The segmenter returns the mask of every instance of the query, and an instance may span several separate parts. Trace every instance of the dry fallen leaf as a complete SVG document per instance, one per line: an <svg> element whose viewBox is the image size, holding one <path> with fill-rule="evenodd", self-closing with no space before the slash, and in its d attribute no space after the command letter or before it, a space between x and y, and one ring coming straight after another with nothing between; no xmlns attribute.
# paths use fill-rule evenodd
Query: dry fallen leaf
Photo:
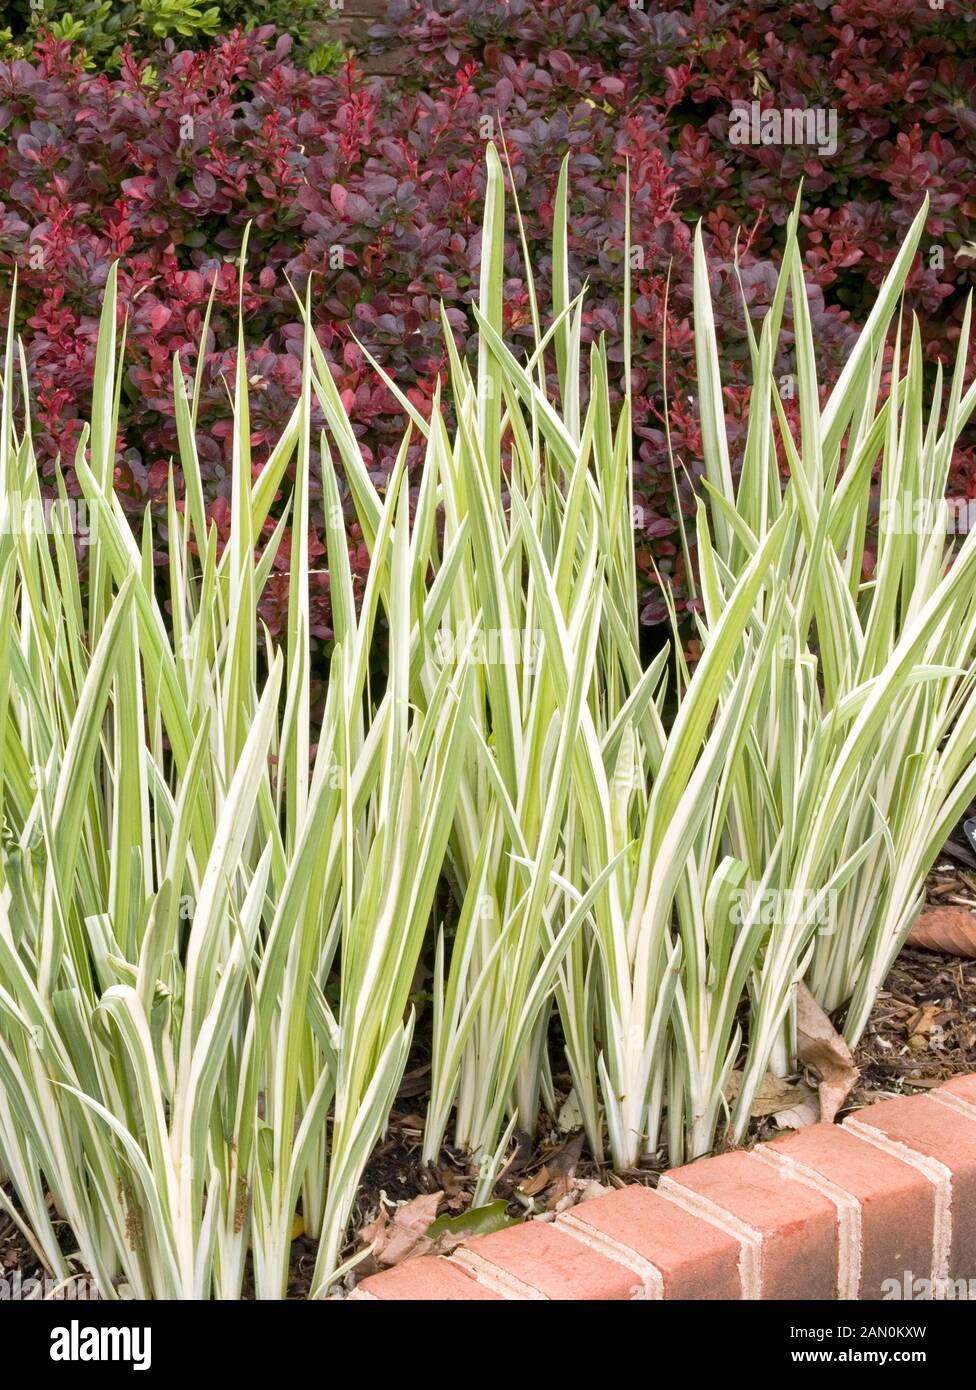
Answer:
<svg viewBox="0 0 976 1390"><path fill-rule="evenodd" d="M936 1028L936 1021L943 1009L939 1003L927 1003L917 1010L912 1016L906 1025L906 1031L910 1039L916 1034L926 1038Z"/></svg>
<svg viewBox="0 0 976 1390"><path fill-rule="evenodd" d="M976 959L976 915L964 907L935 907L927 910L918 917L907 940L907 945L958 956Z"/></svg>
<svg viewBox="0 0 976 1390"><path fill-rule="evenodd" d="M580 1160L582 1153L584 1136L581 1130L569 1139L547 1158L547 1166L551 1174L563 1174L572 1176Z"/></svg>
<svg viewBox="0 0 976 1390"><path fill-rule="evenodd" d="M546 1200L546 1207L548 1211L562 1210L565 1206L575 1204L575 1183L571 1175L563 1173L556 1176L549 1189Z"/></svg>
<svg viewBox="0 0 976 1390"><path fill-rule="evenodd" d="M583 1115L574 1089L571 1089L559 1112L557 1123L558 1129L564 1133L571 1133L577 1131L583 1125Z"/></svg>
<svg viewBox="0 0 976 1390"><path fill-rule="evenodd" d="M809 1087L803 1087L807 1094L798 1103L775 1113L773 1117L777 1126L782 1129L799 1129L818 1123L822 1114L818 1094Z"/></svg>
<svg viewBox="0 0 976 1390"><path fill-rule="evenodd" d="M364 1244L373 1243L372 1258L380 1267L387 1268L413 1257L430 1252L433 1243L427 1235L427 1230L435 1219L444 1193L438 1192L420 1195L397 1208L391 1221L382 1205L377 1220L360 1232L360 1238Z"/></svg>
<svg viewBox="0 0 976 1390"><path fill-rule="evenodd" d="M777 1115L783 1110L801 1103L810 1095L809 1088L802 1083L790 1082L771 1073L767 1073L757 1089L750 1112L751 1116L755 1118ZM731 1105L737 1096L740 1088L743 1072L734 1070L730 1075L726 1088L726 1096Z"/></svg>
<svg viewBox="0 0 976 1390"><path fill-rule="evenodd" d="M457 1213L469 1205L473 1180L470 1174L460 1171L445 1161L432 1170L432 1185L443 1189L448 1210Z"/></svg>
<svg viewBox="0 0 976 1390"><path fill-rule="evenodd" d="M552 1176L547 1166L543 1164L533 1176L519 1183L517 1189L523 1196L532 1197L537 1195L547 1188L552 1180Z"/></svg>
<svg viewBox="0 0 976 1390"><path fill-rule="evenodd" d="M561 1209L561 1205L575 1190L575 1172L581 1156L584 1136L581 1131L548 1155L546 1162L530 1177L520 1182L517 1189L521 1196L544 1199L545 1208L549 1211Z"/></svg>
<svg viewBox="0 0 976 1390"><path fill-rule="evenodd" d="M422 1133L426 1123L424 1117L412 1112L407 1114L397 1114L391 1117L391 1127L402 1131Z"/></svg>
<svg viewBox="0 0 976 1390"><path fill-rule="evenodd" d="M821 1122L831 1123L860 1075L848 1046L814 998L802 980L797 989L797 1047L799 1060L819 1073L821 1079L819 1089Z"/></svg>

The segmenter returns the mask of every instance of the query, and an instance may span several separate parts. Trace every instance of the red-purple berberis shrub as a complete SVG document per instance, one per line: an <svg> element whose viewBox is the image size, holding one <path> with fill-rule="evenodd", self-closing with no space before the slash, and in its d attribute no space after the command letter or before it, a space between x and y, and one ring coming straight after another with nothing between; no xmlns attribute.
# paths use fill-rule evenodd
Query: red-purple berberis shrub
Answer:
<svg viewBox="0 0 976 1390"><path fill-rule="evenodd" d="M645 515L645 538L666 570L675 537L674 512L653 485L670 472L659 417L667 378L673 446L679 459L695 476L701 467L687 339L688 269L686 228L701 217L721 288L718 331L727 377L727 410L733 429L745 406L735 369L746 348L734 269L737 235L740 277L753 316L767 304L785 224L802 183L806 279L820 294L813 307L824 388L834 379L854 325L861 323L924 194L931 199L926 238L907 285L906 307L918 314L930 372L954 358L965 301L976 280L976 5L968 0L740 0L390 0L387 21L371 30L381 47L407 44L420 58L405 79L429 91L450 80L452 71L468 71L485 105L521 130L532 111L525 87L561 88L571 102L613 104L621 133L636 115L664 174L670 243L662 246L659 226L634 230L645 254L636 303L639 481L657 503ZM585 204L576 201L574 279L588 278L598 297L604 287L592 264L605 253L589 232ZM776 138L786 112L805 121L819 114L832 139L804 144ZM674 252L666 373L662 368L662 274L665 250ZM976 494L976 448L964 447L955 456L953 489ZM636 166L636 204L659 175ZM615 154L634 153L631 132L615 143ZM643 613L652 621L664 612L652 596ZM790 362L780 363L788 395Z"/></svg>
<svg viewBox="0 0 976 1390"><path fill-rule="evenodd" d="M297 390L301 329L289 280L300 290L312 272L317 331L371 465L382 478L401 437L402 412L361 356L358 337L424 411L444 362L437 306L443 301L462 347L468 339L479 264L478 215L485 139L504 137L526 220L541 303L548 305L548 244L558 163L571 151L571 286L589 282L584 334L606 333L612 361L621 361L625 165L629 162L632 197L638 525L647 621L664 618L650 562L684 588L664 424L665 398L681 485L701 467L689 315L691 227L702 217L713 265L731 431L738 429L748 403L736 369L748 353L734 259L753 316L768 303L783 226L802 178L806 192L806 261L824 382L829 383L907 222L926 190L933 201L924 254L910 279L909 302L922 313L929 359L951 357L976 242L974 71L962 58L974 30L953 0L933 11L926 0L841 0L837 3L585 3L581 0L395 0L374 41L421 55L402 78L367 77L353 64L331 77L312 77L291 62L289 41L266 30L225 38L206 53L171 53L152 69L127 61L116 78L86 74L64 45L43 44L33 62L0 66L0 266L19 268L21 317L41 425L36 442L50 472L58 452L68 467L90 384L99 296L111 259L121 258L128 356L117 481L134 510L162 497L174 445L169 359L178 350L189 370L211 288L217 295L204 368L198 444L218 526L227 515L229 428L226 386L233 368L238 286L236 263L246 224L252 224L244 286L256 460L284 421ZM817 107L837 113L837 148L734 143L729 134L733 106L750 112ZM515 340L528 325L528 288L514 234L505 296L509 330ZM285 573L271 584L266 616L275 631L284 612ZM327 576L321 573L316 631L329 637ZM359 569L366 559L354 530L349 539Z"/></svg>

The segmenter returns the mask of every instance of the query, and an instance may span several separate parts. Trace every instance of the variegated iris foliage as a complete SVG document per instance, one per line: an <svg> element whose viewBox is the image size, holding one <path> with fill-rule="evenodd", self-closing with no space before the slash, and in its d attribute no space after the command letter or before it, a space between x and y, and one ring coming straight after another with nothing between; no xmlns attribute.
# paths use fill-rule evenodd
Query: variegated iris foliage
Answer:
<svg viewBox="0 0 976 1390"><path fill-rule="evenodd" d="M822 400L793 224L776 295L752 349L753 388L744 458L732 474L704 254L696 254L696 325L706 479L696 521L702 656L690 673L676 644L642 665L633 534L630 395L612 409L611 368L601 344L582 347L582 301L569 293L564 170L555 207L553 320L544 327L530 295L535 344L525 357L503 341L505 180L489 149L476 363L460 361L445 322L455 426L449 433L439 399L428 421L390 381L423 444L423 466L407 480L408 437L381 496L372 480L317 340L305 337L300 401L268 460L252 467L243 334L235 378L231 525L223 546L206 516L195 438L200 383L173 361L179 440L164 527L131 527L113 490L120 354L114 274L105 291L91 419L74 459L86 534L48 524L32 448L25 362L10 317L0 427L0 781L3 799L0 939L0 1199L58 1278L90 1271L106 1297L239 1297L246 1278L264 1299L284 1296L296 1221L318 1242L313 1294L335 1287L361 1174L386 1125L412 1048L418 964L432 960L425 1159L449 1142L470 1153L486 1201L514 1132L556 1105L552 1060L572 1074L572 1104L594 1153L626 1169L666 1143L673 1160L707 1151L725 1126L741 1138L762 1077L792 1065L794 996L801 977L855 1038L919 904L923 876L976 786L976 540L948 547L943 493L953 445L976 400L963 383L968 318L951 380L924 413L919 332L890 331L925 216L920 213L839 382ZM308 545L311 479L321 474L335 639L321 717L312 717ZM876 567L863 578L873 481L880 473L881 499L925 503L927 527L882 529ZM290 615L280 644L261 624L257 608L289 525ZM772 375L787 301L795 340L800 426L794 437ZM372 558L364 593L354 595L343 522L343 499L354 507ZM61 489L58 516L80 515ZM329 429L313 437L314 405Z"/></svg>

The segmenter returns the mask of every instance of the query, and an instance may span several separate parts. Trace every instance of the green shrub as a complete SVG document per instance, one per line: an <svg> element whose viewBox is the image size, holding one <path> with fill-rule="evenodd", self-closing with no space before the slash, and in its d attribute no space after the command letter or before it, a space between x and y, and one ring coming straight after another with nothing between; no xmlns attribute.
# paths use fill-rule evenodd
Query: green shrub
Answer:
<svg viewBox="0 0 976 1390"><path fill-rule="evenodd" d="M257 6L237 0L127 0L120 4L112 0L76 0L67 7L59 0L14 0L10 8L10 25L0 32L0 57L30 56L37 38L45 32L84 52L86 66L108 71L118 69L124 45L129 44L136 59L153 57L168 38L177 41L182 48L195 48L238 27L246 30L269 25L291 36L312 73L326 72L341 63L344 52L341 42L316 43L312 26L315 20L327 18L331 11L326 0L277 0Z"/></svg>

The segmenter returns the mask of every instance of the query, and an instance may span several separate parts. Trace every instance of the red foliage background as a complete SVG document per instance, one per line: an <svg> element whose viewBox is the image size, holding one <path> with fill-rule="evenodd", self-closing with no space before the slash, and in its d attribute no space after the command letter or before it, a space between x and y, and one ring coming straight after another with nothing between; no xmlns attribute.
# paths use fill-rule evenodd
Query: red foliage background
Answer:
<svg viewBox="0 0 976 1390"><path fill-rule="evenodd" d="M467 307L476 291L484 140L505 133L544 306L548 300L548 247L558 164L571 151L571 287L589 280L586 335L607 334L611 358L620 363L625 159L630 159L634 241L644 260L633 281L639 543L646 622L666 616L651 578L651 557L673 583L680 605L685 583L676 531L676 503L664 435L665 380L674 454L693 479L701 468L689 313L691 228L702 218L712 262L733 449L748 401L739 371L747 353L742 304L732 265L736 241L749 314L759 316L770 298L786 217L803 179L805 257L824 383L830 382L924 192L932 208L907 300L920 316L928 361L950 362L976 260L976 16L971 0L805 0L801 3L629 0L393 0L375 44L406 46L417 60L402 79L366 77L353 62L335 76L313 78L290 61L290 40L267 29L226 37L205 53L169 52L153 69L128 61L116 78L86 73L64 44L42 43L34 61L0 65L0 266L19 269L19 314L37 406L34 443L49 474L60 454L67 474L90 393L100 295L111 260L119 258L128 337L116 484L134 512L164 497L169 459L176 451L169 364L175 350L193 371L206 301L216 280L216 307L206 343L198 443L213 514L221 526L228 516L229 416L226 385L234 364L239 252L246 223L252 224L244 286L256 461L261 462L298 393L301 328L292 293L314 272L317 332L376 477L381 482L399 442L403 416L352 340L361 339L422 410L444 363L437 309L442 299L462 345L472 334ZM756 100L764 107L824 107L837 111L839 144L831 158L811 146L733 145L728 138L731 104ZM512 336L528 335L525 273L512 236L505 304ZM264 614L274 632L285 619L287 572L271 581ZM956 458L956 486L976 493L976 453L967 447ZM317 637L329 640L328 580L321 573L314 620ZM350 550L360 572L367 557L352 526Z"/></svg>

